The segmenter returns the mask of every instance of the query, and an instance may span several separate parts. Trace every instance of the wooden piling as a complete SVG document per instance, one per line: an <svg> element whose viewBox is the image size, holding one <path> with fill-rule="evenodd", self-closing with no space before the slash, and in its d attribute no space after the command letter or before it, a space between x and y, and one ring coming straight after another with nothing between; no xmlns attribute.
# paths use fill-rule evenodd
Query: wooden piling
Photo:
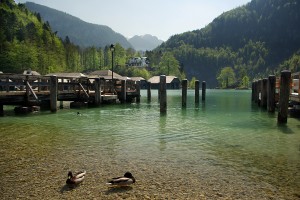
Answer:
<svg viewBox="0 0 300 200"><path fill-rule="evenodd" d="M29 104L29 99L30 95L29 91L30 91L28 82L28 78L30 77L26 76L26 80L25 78L24 83L26 87L26 92L25 105L28 106Z"/></svg>
<svg viewBox="0 0 300 200"><path fill-rule="evenodd" d="M63 101L60 101L60 109L63 109Z"/></svg>
<svg viewBox="0 0 300 200"><path fill-rule="evenodd" d="M251 89L252 93L251 94L251 101L254 102L255 100L255 82L252 82Z"/></svg>
<svg viewBox="0 0 300 200"><path fill-rule="evenodd" d="M57 95L58 83L56 75L52 75L54 76L50 76L50 108L51 112L56 112L57 110Z"/></svg>
<svg viewBox="0 0 300 200"><path fill-rule="evenodd" d="M260 79L259 81L258 79L257 89L258 87L257 91L258 89L258 106L261 106L261 98L262 84L262 79Z"/></svg>
<svg viewBox="0 0 300 200"><path fill-rule="evenodd" d="M270 75L268 78L268 84L267 89L268 87L267 91L268 89L267 96L267 108L268 112L275 112L275 101L276 85L276 77L274 75Z"/></svg>
<svg viewBox="0 0 300 200"><path fill-rule="evenodd" d="M40 87L41 82L41 78L36 79L38 80L38 92L42 91L41 90L41 85Z"/></svg>
<svg viewBox="0 0 300 200"><path fill-rule="evenodd" d="M185 108L186 108L187 96L187 79L183 79L185 80L182 80L182 107Z"/></svg>
<svg viewBox="0 0 300 200"><path fill-rule="evenodd" d="M0 104L0 116L3 116L4 114L4 105L2 104Z"/></svg>
<svg viewBox="0 0 300 200"><path fill-rule="evenodd" d="M161 75L160 78L160 86L159 90L160 102L160 113L163 114L167 112L167 102L166 85L166 77L165 75Z"/></svg>
<svg viewBox="0 0 300 200"><path fill-rule="evenodd" d="M121 103L126 103L126 80L121 80Z"/></svg>
<svg viewBox="0 0 300 200"><path fill-rule="evenodd" d="M259 104L259 87L260 89L259 85L259 81L257 79L255 82L255 103Z"/></svg>
<svg viewBox="0 0 300 200"><path fill-rule="evenodd" d="M199 89L200 85L199 80L196 80L195 83L195 103L196 105L199 104L199 91L200 87Z"/></svg>
<svg viewBox="0 0 300 200"><path fill-rule="evenodd" d="M136 103L140 103L140 96L141 98L140 91L140 81L136 81L136 88L138 96L136 98Z"/></svg>
<svg viewBox="0 0 300 200"><path fill-rule="evenodd" d="M147 98L148 102L151 102L151 82L147 82Z"/></svg>
<svg viewBox="0 0 300 200"><path fill-rule="evenodd" d="M204 80L202 83L202 101L205 101L206 97L206 83Z"/></svg>
<svg viewBox="0 0 300 200"><path fill-rule="evenodd" d="M278 123L287 123L288 110L289 100L290 89L291 77L291 72L286 70L285 70L281 72L280 85L280 89L279 104L278 117L277 119Z"/></svg>
<svg viewBox="0 0 300 200"><path fill-rule="evenodd" d="M268 92L267 88L268 80L267 78L264 78L261 83L262 84L261 87L261 107L263 108L267 108L267 90Z"/></svg>
<svg viewBox="0 0 300 200"><path fill-rule="evenodd" d="M101 91L100 82L100 78L95 78L94 85L95 83L95 105L98 106L101 104Z"/></svg>

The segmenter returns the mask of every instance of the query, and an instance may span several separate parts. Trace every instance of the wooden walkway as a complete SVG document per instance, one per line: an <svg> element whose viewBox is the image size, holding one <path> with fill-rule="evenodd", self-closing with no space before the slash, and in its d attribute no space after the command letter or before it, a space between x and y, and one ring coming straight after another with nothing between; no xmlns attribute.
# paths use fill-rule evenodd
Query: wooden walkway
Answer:
<svg viewBox="0 0 300 200"><path fill-rule="evenodd" d="M102 78L94 78L82 77L78 78L72 77L42 76L32 75L0 74L0 112L3 111L3 105L9 105L32 106L39 105L47 107L48 105L54 113L57 109L57 101L62 101L85 102L94 105L99 105L103 103L118 102L116 101L125 102L130 102L134 100L139 100L140 95L139 82L135 82L130 80L111 80L106 80Z"/></svg>

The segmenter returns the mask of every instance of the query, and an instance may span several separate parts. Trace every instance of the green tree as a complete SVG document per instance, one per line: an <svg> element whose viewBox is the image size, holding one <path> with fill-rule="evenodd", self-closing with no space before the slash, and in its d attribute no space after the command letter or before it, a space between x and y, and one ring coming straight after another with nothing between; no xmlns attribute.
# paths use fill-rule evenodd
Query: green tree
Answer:
<svg viewBox="0 0 300 200"><path fill-rule="evenodd" d="M189 82L188 86L189 88L194 89L195 87L195 83L196 79L197 78L193 77L192 78Z"/></svg>
<svg viewBox="0 0 300 200"><path fill-rule="evenodd" d="M169 75L180 76L180 66L178 61L173 55L171 52L167 52L165 53L164 53L159 64L159 66L157 70L157 74L162 74Z"/></svg>
<svg viewBox="0 0 300 200"><path fill-rule="evenodd" d="M234 85L235 83L235 74L234 70L230 67L226 67L222 69L220 73L217 77L217 81L218 79L219 85L223 88L228 88Z"/></svg>
<svg viewBox="0 0 300 200"><path fill-rule="evenodd" d="M242 79L241 88L249 88L249 77L248 76L244 76Z"/></svg>

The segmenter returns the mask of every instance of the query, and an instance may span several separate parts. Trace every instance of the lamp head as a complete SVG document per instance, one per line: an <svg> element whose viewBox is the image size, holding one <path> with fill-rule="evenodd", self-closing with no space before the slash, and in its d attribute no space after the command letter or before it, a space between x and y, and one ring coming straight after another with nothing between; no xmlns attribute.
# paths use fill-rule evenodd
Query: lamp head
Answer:
<svg viewBox="0 0 300 200"><path fill-rule="evenodd" d="M110 46L110 50L113 52L115 49L115 47L112 43Z"/></svg>

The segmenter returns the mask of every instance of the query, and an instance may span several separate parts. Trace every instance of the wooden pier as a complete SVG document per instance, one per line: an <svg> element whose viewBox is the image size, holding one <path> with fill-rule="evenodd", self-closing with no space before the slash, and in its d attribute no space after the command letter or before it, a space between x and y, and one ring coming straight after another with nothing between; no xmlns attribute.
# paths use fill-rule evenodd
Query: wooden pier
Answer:
<svg viewBox="0 0 300 200"><path fill-rule="evenodd" d="M98 77L80 77L56 76L54 75L50 76L30 75L8 74L0 74L0 114L3 113L3 105L12 105L28 107L33 106L39 106L50 109L54 113L57 109L57 101L68 101L85 103L89 105L99 105L105 103L118 102L116 101L125 102L131 102L134 100L139 100L140 95L139 82L128 80L123 80L117 79L111 80Z"/></svg>
<svg viewBox="0 0 300 200"><path fill-rule="evenodd" d="M288 111L290 107L295 110L300 111L300 82L299 80L300 72L294 73L292 75L290 71L285 70L281 72L281 77L275 77L274 75L270 75L268 78L257 80L252 83L252 101L258 104L259 106L268 110L268 112L275 112L276 104L278 109L278 123L286 123L287 121Z"/></svg>

